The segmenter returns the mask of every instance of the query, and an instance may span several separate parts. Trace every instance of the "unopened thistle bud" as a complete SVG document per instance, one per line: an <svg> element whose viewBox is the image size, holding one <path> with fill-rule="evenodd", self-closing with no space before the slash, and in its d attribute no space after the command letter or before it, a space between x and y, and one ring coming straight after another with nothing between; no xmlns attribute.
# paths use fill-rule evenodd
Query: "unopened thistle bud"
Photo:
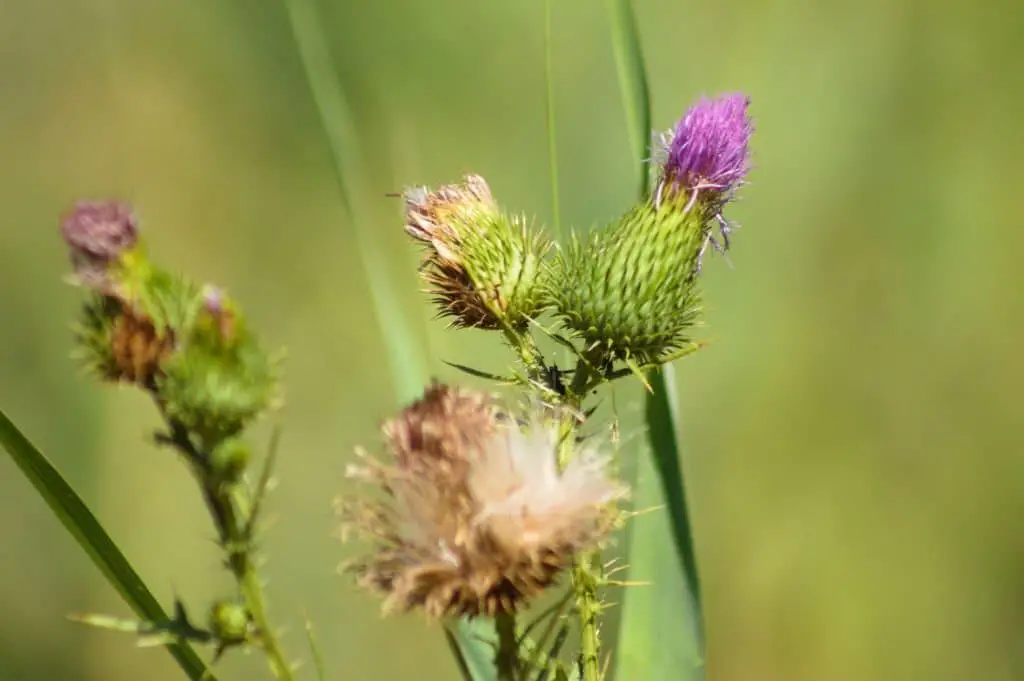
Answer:
<svg viewBox="0 0 1024 681"><path fill-rule="evenodd" d="M162 374L158 377L156 388L168 414L212 444L237 433L271 405L278 393L278 362L265 351L257 336L248 328L233 302L221 290L208 286L197 294L198 310L191 314L174 353L162 367Z"/></svg>
<svg viewBox="0 0 1024 681"><path fill-rule="evenodd" d="M421 609L431 617L512 614L553 582L577 552L600 545L617 518L609 506L626 491L607 474L608 459L591 450L580 452L560 474L556 465L557 434L554 427L537 425L525 430L505 415L483 394L437 385L383 427L394 461L385 465L371 460L349 470L349 476L376 485L387 496L384 502L350 499L340 502L344 536L355 533L374 544L372 552L347 565L360 584L385 596L384 611Z"/></svg>
<svg viewBox="0 0 1024 681"><path fill-rule="evenodd" d="M700 296L696 285L695 264L703 237L700 218L695 214L645 204L633 210L616 223L591 235L586 241L575 240L555 260L552 270L550 295L557 313L567 327L582 338L587 348L604 349L608 359L634 361L640 364L657 363L688 344L701 310Z"/></svg>
<svg viewBox="0 0 1024 681"><path fill-rule="evenodd" d="M61 219L61 233L68 246L76 283L109 293L112 285L109 276L110 271L118 262L123 253L134 248L138 241L138 229L136 217L128 204L115 201L81 201Z"/></svg>
<svg viewBox="0 0 1024 681"><path fill-rule="evenodd" d="M540 292L541 264L549 245L542 236L533 232L522 218L510 217L500 211L484 178L468 174L463 185L445 185L432 192L423 187L405 191L405 226L407 233L427 247L420 270L442 315L449 318L454 326L492 329L523 326L544 307Z"/></svg>

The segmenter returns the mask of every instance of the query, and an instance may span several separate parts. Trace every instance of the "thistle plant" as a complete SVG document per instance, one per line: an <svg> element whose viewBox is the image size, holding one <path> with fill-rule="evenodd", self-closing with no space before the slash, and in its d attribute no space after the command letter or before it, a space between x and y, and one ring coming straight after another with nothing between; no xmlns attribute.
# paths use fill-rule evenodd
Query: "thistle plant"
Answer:
<svg viewBox="0 0 1024 681"><path fill-rule="evenodd" d="M492 332L514 355L505 372L453 363L477 379L494 381L488 388L429 382L418 397L383 421L381 446L358 450L345 472L349 482L335 502L341 539L356 546L341 570L354 584L381 598L385 614L417 612L451 630L468 620L494 628L490 669L481 675L466 663L466 640L454 644L464 680L530 681L606 679L609 655L601 631L610 593L627 587L601 555L629 519L630 484L616 476L622 462L608 435L618 426L594 416L601 391L618 379L636 379L649 390L652 372L701 348L701 274L711 254L727 252L735 226L724 214L749 174L751 123L745 94L700 99L653 146L647 171L654 189L607 224L558 242L524 214L502 207L481 175L467 174L460 183L405 190L403 229L423 253L418 272L439 316L455 329ZM280 645L258 569L260 520L273 473L276 438L257 473L250 426L281 405L281 354L269 352L236 301L222 287L171 272L149 257L133 207L118 201L80 201L59 222L72 267L68 280L82 291L83 301L74 336L79 360L98 381L139 389L151 399L162 422L152 441L177 456L195 480L235 588L204 606L205 619L195 622L180 599L167 616L152 602L135 608L146 616L134 621L98 615L76 616L88 624L136 633L141 642L170 645L192 679L213 679L189 646L209 646L213 662L234 649L260 651L276 679L292 680L294 667ZM79 503L77 533L88 523L96 543L103 531L55 472L40 488ZM36 452L18 460L32 475L49 465ZM32 446L8 436L13 426L0 422L7 447L29 452ZM579 635L575 650L564 651L572 621ZM556 604L538 614L534 607L543 596Z"/></svg>

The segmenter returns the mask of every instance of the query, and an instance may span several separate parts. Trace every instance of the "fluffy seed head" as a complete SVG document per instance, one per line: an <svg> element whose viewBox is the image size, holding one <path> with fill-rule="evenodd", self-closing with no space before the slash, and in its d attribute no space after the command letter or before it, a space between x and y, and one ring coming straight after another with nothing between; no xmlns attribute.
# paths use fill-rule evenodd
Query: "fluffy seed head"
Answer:
<svg viewBox="0 0 1024 681"><path fill-rule="evenodd" d="M579 453L562 473L556 467L557 438L553 428L539 425L524 430L482 394L435 384L417 401L384 426L384 434L395 460L386 466L364 457L364 465L350 468L348 476L378 485L386 495L383 502L350 498L339 503L345 534L357 534L374 544L371 552L347 565L361 585L385 595L384 611L422 609L431 617L512 613L552 583L577 551L600 544L616 520L609 505L626 491L607 475L607 459L588 449Z"/></svg>

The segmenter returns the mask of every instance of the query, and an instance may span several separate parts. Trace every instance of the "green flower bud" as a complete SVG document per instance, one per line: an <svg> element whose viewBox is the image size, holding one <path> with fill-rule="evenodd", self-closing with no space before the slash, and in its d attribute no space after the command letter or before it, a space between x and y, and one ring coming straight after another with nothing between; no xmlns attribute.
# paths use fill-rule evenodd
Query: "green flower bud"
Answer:
<svg viewBox="0 0 1024 681"><path fill-rule="evenodd" d="M657 207L646 202L628 213L618 222L594 233L584 243L576 239L554 260L548 292L556 312L566 326L581 337L588 348L604 348L611 359L633 360L643 364L659 362L691 341L690 333L701 311L696 271L705 232L701 216L694 212L685 213L668 206Z"/></svg>
<svg viewBox="0 0 1024 681"><path fill-rule="evenodd" d="M226 484L234 484L240 481L251 459L251 448L238 438L229 438L216 446L210 454L210 465L213 473L217 480Z"/></svg>
<svg viewBox="0 0 1024 681"><path fill-rule="evenodd" d="M405 191L407 233L428 247L420 268L442 316L450 317L454 326L492 329L523 326L543 309L545 300L542 291L543 259L550 245L544 237L532 231L523 218L508 216L500 212L484 179L476 175L467 175L463 185L445 185L433 193L422 187Z"/></svg>
<svg viewBox="0 0 1024 681"><path fill-rule="evenodd" d="M277 393L278 366L276 361L267 354L231 302L219 291L208 289L202 294L199 312L193 316L190 327L179 330L182 339L174 353L164 366L164 372L157 382L157 391L164 404L168 415L209 442L215 442L235 434L270 406Z"/></svg>
<svg viewBox="0 0 1024 681"><path fill-rule="evenodd" d="M251 618L247 610L243 605L228 601L217 601L211 608L209 615L209 628L216 638L223 644L238 644L246 641L249 633Z"/></svg>

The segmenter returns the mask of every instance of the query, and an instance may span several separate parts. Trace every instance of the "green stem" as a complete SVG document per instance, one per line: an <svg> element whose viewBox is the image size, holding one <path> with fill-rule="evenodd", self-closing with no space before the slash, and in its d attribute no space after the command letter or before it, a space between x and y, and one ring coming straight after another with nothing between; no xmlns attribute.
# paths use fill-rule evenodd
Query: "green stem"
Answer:
<svg viewBox="0 0 1024 681"><path fill-rule="evenodd" d="M275 677L284 681L292 681L292 672L269 619L264 590L253 556L247 521L251 505L244 489L237 485L226 487L222 485L210 485L203 490L222 541L227 556L227 565L236 581L244 604L251 618L258 642L264 652L271 670Z"/></svg>
<svg viewBox="0 0 1024 681"><path fill-rule="evenodd" d="M506 325L502 329L503 334L510 347L515 351L524 367L526 368L528 377L533 381L542 378L544 364L539 350L534 339L528 331L518 330Z"/></svg>
<svg viewBox="0 0 1024 681"><path fill-rule="evenodd" d="M595 568L595 563L599 565L600 551L589 551L576 555L571 573L573 593L575 598L580 630L580 652L582 672L582 681L600 681L601 675L600 664L601 644L597 619L602 609L598 594L598 587L602 579L599 568ZM596 350L582 355L577 363L572 383L569 388L565 404L572 412L565 415L561 423L558 457L559 469L565 469L572 457L576 430L579 422L576 415L581 409L587 393L600 383L601 377L598 368L604 356L604 351Z"/></svg>
<svg viewBox="0 0 1024 681"><path fill-rule="evenodd" d="M207 455L196 447L187 430L181 423L167 416L162 404L156 400L170 428L170 441L192 466L202 487L203 495L227 556L227 565L236 581L245 606L273 675L282 681L293 681L292 672L269 619L263 585L253 558L249 519L252 505L244 488L239 485L227 485L213 477L209 469Z"/></svg>
<svg viewBox="0 0 1024 681"><path fill-rule="evenodd" d="M229 534L232 545L229 554L237 544L237 559L232 556L231 567L238 583L243 600L249 612L272 672L283 681L291 681L292 675L291 668L270 622L263 585L253 559L251 539L247 534L247 519L251 505L246 492L242 487L236 485L222 495L226 507L233 510L229 515Z"/></svg>
<svg viewBox="0 0 1024 681"><path fill-rule="evenodd" d="M597 591L601 576L593 567L593 561L599 557L598 551L584 552L577 557L572 572L572 583L576 598L580 629L580 654L582 662L583 681L600 681L601 676L599 659L601 650L598 622L601 606Z"/></svg>
<svg viewBox="0 0 1024 681"><path fill-rule="evenodd" d="M517 681L519 663L515 616L508 613L502 613L496 617L495 624L498 641L494 662L497 674L497 681Z"/></svg>

